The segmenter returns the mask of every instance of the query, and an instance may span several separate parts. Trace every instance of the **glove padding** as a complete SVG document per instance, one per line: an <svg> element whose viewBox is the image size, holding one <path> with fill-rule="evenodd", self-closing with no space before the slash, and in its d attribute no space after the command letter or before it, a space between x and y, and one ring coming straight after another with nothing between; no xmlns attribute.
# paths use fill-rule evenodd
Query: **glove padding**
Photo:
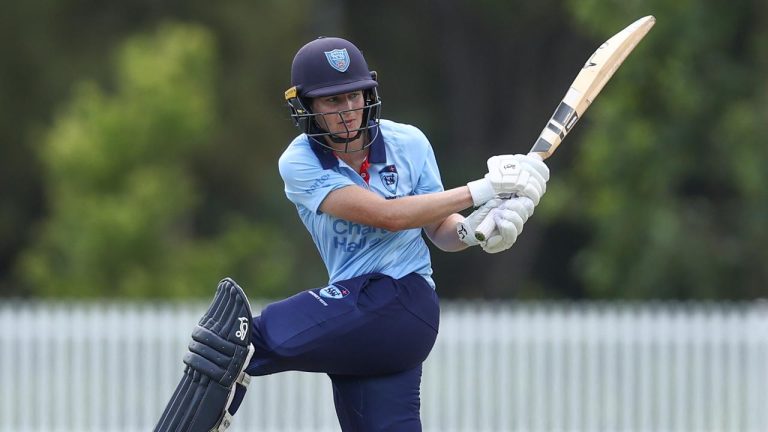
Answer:
<svg viewBox="0 0 768 432"><path fill-rule="evenodd" d="M536 206L546 190L546 183L549 178L549 170L545 163L537 156L518 154L510 155L493 156L487 160L488 172L484 178L467 184L470 190L475 206L479 206L496 196L507 197L515 195L529 197Z"/></svg>
<svg viewBox="0 0 768 432"><path fill-rule="evenodd" d="M486 202L464 219L464 221L458 223L456 227L458 236L461 241L469 246L474 246L480 244L481 242L475 238L475 231L481 222L497 207L504 201L501 199L496 198Z"/></svg>
<svg viewBox="0 0 768 432"><path fill-rule="evenodd" d="M522 232L524 224L534 212L534 203L529 197L514 197L503 201L496 208L492 209L487 217L492 217L496 225L496 229L490 237L485 241L480 243L484 251L488 253L497 253L505 250L511 247Z"/></svg>

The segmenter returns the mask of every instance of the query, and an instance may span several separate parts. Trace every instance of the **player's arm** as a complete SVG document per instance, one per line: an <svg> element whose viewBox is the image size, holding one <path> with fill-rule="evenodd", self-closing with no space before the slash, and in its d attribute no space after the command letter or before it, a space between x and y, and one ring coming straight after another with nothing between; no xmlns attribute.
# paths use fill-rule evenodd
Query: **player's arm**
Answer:
<svg viewBox="0 0 768 432"><path fill-rule="evenodd" d="M435 246L444 251L449 252L456 252L466 249L469 245L460 240L457 230L457 225L464 221L464 217L457 213L450 215L441 221L435 223L424 227L424 231Z"/></svg>
<svg viewBox="0 0 768 432"><path fill-rule="evenodd" d="M391 231L398 231L408 229L426 227L441 224L450 216L473 205L473 200L468 187L464 186L440 192L409 196L388 200L375 193L358 186L347 186L330 192L320 205L320 211L342 219L365 225L381 228ZM455 223L453 228L455 237Z"/></svg>
<svg viewBox="0 0 768 432"><path fill-rule="evenodd" d="M346 186L329 192L320 205L318 210L336 217L365 225L396 231L415 228L430 227L433 234L437 234L438 228L448 217L473 205L480 206L498 195L515 194L530 197L537 203L544 192L549 174L547 167L540 159L524 155L493 156L488 161L489 172L484 178L450 190L409 196L388 200L373 192L355 185ZM448 249L452 249L453 239L444 244Z"/></svg>
<svg viewBox="0 0 768 432"><path fill-rule="evenodd" d="M362 224L386 229L392 231L422 227L432 242L443 251L454 252L466 249L469 245L461 240L457 232L457 225L466 219L456 212L464 209L472 205L472 198L467 187L460 187L448 191L405 197L394 200L387 200L365 189L355 186L348 186L331 192L321 205L320 210L336 217ZM475 232L473 227L470 231Z"/></svg>

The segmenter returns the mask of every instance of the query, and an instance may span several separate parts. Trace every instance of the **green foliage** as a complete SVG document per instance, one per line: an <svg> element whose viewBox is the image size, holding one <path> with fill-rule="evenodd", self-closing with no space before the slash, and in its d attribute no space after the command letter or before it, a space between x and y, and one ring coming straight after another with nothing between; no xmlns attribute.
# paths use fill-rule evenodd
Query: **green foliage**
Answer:
<svg viewBox="0 0 768 432"><path fill-rule="evenodd" d="M542 211L554 218L586 226L592 234L588 244L579 254L573 270L594 297L665 298L748 298L766 294L768 249L768 192L768 159L766 122L768 118L768 70L761 51L766 45L768 22L758 2L667 2L659 0L640 2L572 1L573 14L596 39L605 39L636 18L653 13L658 23L613 78L587 114L584 123L592 125L580 145L573 170L566 175L555 175L552 188L568 191L545 202Z"/></svg>
<svg viewBox="0 0 768 432"><path fill-rule="evenodd" d="M106 92L90 81L80 83L71 102L60 112L41 149L41 155L47 174L45 182L50 212L43 222L35 242L22 257L19 274L34 292L42 295L147 297L208 295L221 277L230 274L242 282L260 283L251 292L271 293L282 285L289 266L274 235L269 230L233 217L219 230L206 239L195 231L195 211L202 204L193 173L194 160L209 149L217 123L213 88L215 49L211 34L200 27L177 24L164 24L154 33L131 38L118 52L115 91Z"/></svg>
<svg viewBox="0 0 768 432"><path fill-rule="evenodd" d="M491 256L476 249L459 254L432 254L441 297L753 298L766 296L767 279L766 128L768 117L768 9L764 1L575 0L410 2L407 13L389 3L231 0L211 7L210 2L85 2L74 0L7 3L0 43L0 167L0 295L99 296L205 296L220 277L231 274L254 295L282 296L323 282L325 270L291 203L285 199L276 166L277 157L296 133L280 95L289 85L290 63L297 48L318 35L338 35L353 40L364 50L370 66L379 71L385 118L419 125L434 145L447 189L482 175L487 155L527 150L587 55L603 40L638 17L654 13L659 22L608 85L557 155L548 161L554 174L548 193L513 250ZM157 24L177 20L196 23L191 26ZM121 46L128 35L147 33ZM388 25L372 25L371 16ZM482 276L465 268L483 268Z"/></svg>

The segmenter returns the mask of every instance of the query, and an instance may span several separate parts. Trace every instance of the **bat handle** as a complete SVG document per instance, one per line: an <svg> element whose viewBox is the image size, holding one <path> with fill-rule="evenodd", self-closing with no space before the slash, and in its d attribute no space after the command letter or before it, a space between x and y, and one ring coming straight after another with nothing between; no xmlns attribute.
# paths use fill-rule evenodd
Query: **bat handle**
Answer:
<svg viewBox="0 0 768 432"><path fill-rule="evenodd" d="M486 241L491 235L495 229L496 225L493 216L492 212L485 217L481 223L477 226L474 234L476 239L480 241Z"/></svg>

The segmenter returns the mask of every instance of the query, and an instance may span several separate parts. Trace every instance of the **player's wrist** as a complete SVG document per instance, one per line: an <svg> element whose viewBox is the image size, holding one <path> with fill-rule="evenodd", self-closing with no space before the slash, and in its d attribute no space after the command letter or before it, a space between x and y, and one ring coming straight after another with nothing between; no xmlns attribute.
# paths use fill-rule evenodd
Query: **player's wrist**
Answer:
<svg viewBox="0 0 768 432"><path fill-rule="evenodd" d="M486 177L478 180L472 181L467 183L474 206L479 207L496 196L496 193L490 181Z"/></svg>

